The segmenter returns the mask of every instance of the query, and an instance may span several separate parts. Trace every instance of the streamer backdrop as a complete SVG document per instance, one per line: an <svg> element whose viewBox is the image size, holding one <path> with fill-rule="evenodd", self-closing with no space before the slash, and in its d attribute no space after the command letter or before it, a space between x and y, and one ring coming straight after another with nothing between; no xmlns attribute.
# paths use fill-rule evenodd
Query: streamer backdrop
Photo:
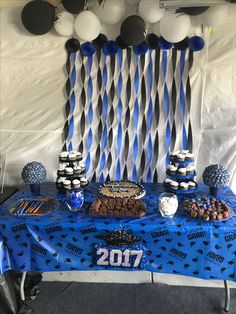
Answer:
<svg viewBox="0 0 236 314"><path fill-rule="evenodd" d="M175 149L193 149L193 134L191 118L191 70L193 62L193 53L188 49L179 51L174 48L169 50L149 49L139 54L138 49L129 48L125 50L119 50L117 54L111 56L104 54L102 50L97 50L95 54L88 57L84 56L78 51L77 56L72 55L67 63L68 82L67 89L68 100L66 104L66 123L64 148L70 149L78 149L83 152L86 159L86 165L89 179L96 181L101 181L113 179L131 179L135 181L155 182L160 181L159 175L170 161L170 152Z"/></svg>

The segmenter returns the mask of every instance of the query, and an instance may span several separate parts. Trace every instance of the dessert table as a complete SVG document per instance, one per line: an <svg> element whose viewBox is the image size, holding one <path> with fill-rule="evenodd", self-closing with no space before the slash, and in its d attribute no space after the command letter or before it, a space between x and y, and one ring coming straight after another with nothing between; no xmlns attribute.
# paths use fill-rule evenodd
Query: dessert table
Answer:
<svg viewBox="0 0 236 314"><path fill-rule="evenodd" d="M115 270L143 270L154 272L182 275L206 279L212 279L236 281L236 197L229 188L223 189L220 197L233 208L233 215L230 220L218 222L207 222L186 216L179 210L172 219L162 218L158 210L158 197L164 190L163 185L151 184L145 184L146 194L143 199L147 208L147 215L138 219L116 218L96 218L88 216L88 210L91 204L96 198L98 183L91 183L85 190L85 202L81 212L71 212L67 210L63 194L58 193L54 183L42 184L41 193L53 196L59 200L60 205L57 210L48 215L39 217L17 217L9 214L9 208L17 199L31 196L28 186L24 186L0 206L0 274L12 269L20 272L35 271L41 272L60 271ZM94 247L104 241L97 237L107 231L122 230L131 231L141 239L141 247L145 248L145 263L140 264L137 268L129 266L118 265L97 265L94 261ZM208 196L208 189L203 185L198 186L198 196Z"/></svg>

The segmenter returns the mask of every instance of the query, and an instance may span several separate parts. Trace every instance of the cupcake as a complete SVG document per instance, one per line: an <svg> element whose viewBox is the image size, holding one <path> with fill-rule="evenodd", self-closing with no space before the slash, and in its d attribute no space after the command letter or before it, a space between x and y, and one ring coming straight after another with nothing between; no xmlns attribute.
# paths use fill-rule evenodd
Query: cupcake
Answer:
<svg viewBox="0 0 236 314"><path fill-rule="evenodd" d="M184 154L185 155L189 153L189 150L181 150L181 154Z"/></svg>
<svg viewBox="0 0 236 314"><path fill-rule="evenodd" d="M175 161L177 157L177 156L180 152L180 150L178 150L173 152L172 152L170 157L172 161Z"/></svg>
<svg viewBox="0 0 236 314"><path fill-rule="evenodd" d="M67 161L67 160L69 153L70 152L64 151L60 153L59 157L60 161Z"/></svg>
<svg viewBox="0 0 236 314"><path fill-rule="evenodd" d="M185 155L180 153L178 154L177 155L177 160L180 161L185 161Z"/></svg>
<svg viewBox="0 0 236 314"><path fill-rule="evenodd" d="M79 152L75 152L76 156L76 160L78 161L82 160L82 154Z"/></svg>
<svg viewBox="0 0 236 314"><path fill-rule="evenodd" d="M188 184L188 189L191 190L195 189L196 187L196 183L192 181L189 181Z"/></svg>
<svg viewBox="0 0 236 314"><path fill-rule="evenodd" d="M179 183L175 181L171 181L173 182L170 182L170 187L174 190L178 190L179 184Z"/></svg>
<svg viewBox="0 0 236 314"><path fill-rule="evenodd" d="M85 164L82 162L80 162L79 165L81 168L81 172L84 172L85 170Z"/></svg>
<svg viewBox="0 0 236 314"><path fill-rule="evenodd" d="M73 168L71 167L66 167L65 170L66 175L70 176L73 175Z"/></svg>
<svg viewBox="0 0 236 314"><path fill-rule="evenodd" d="M191 153L187 153L185 156L185 160L190 161L194 161L194 155Z"/></svg>
<svg viewBox="0 0 236 314"><path fill-rule="evenodd" d="M73 188L79 188L80 186L80 181L78 179L74 179L72 182Z"/></svg>
<svg viewBox="0 0 236 314"><path fill-rule="evenodd" d="M195 172L195 166L191 165L188 165L186 169L186 172L188 175L196 173Z"/></svg>
<svg viewBox="0 0 236 314"><path fill-rule="evenodd" d="M77 166L74 166L73 171L74 169L74 174L80 174L82 170L82 169L79 165L75 165Z"/></svg>
<svg viewBox="0 0 236 314"><path fill-rule="evenodd" d="M71 187L71 181L69 180L65 180L63 183L64 188L66 189L70 189Z"/></svg>
<svg viewBox="0 0 236 314"><path fill-rule="evenodd" d="M180 190L188 190L188 188L189 184L186 182L181 182L179 186L180 188Z"/></svg>
<svg viewBox="0 0 236 314"><path fill-rule="evenodd" d="M66 178L59 177L57 180L57 184L60 186L63 186L64 182L66 179Z"/></svg>
<svg viewBox="0 0 236 314"><path fill-rule="evenodd" d="M175 175L178 168L176 166L172 165L170 165L168 171L171 175Z"/></svg>
<svg viewBox="0 0 236 314"><path fill-rule="evenodd" d="M88 185L88 179L84 177L83 176L80 180L81 187L84 187Z"/></svg>
<svg viewBox="0 0 236 314"><path fill-rule="evenodd" d="M164 181L165 185L170 186L170 183L174 180L172 180L168 178Z"/></svg>
<svg viewBox="0 0 236 314"><path fill-rule="evenodd" d="M76 154L74 152L71 152L70 154L69 152L68 159L70 162L76 161Z"/></svg>
<svg viewBox="0 0 236 314"><path fill-rule="evenodd" d="M65 170L66 166L64 164L60 164L59 166L58 173L60 175L65 175Z"/></svg>
<svg viewBox="0 0 236 314"><path fill-rule="evenodd" d="M177 175L184 176L186 175L186 168L179 168L177 172L179 174Z"/></svg>

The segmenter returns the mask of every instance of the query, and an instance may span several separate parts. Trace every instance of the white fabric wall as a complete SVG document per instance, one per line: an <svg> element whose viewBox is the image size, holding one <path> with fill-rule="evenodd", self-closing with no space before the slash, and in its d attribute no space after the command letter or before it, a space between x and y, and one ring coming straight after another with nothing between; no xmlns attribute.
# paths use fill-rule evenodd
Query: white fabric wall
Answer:
<svg viewBox="0 0 236 314"><path fill-rule="evenodd" d="M66 53L64 48L65 38L59 36L53 31L43 36L33 36L24 29L20 21L20 13L23 6L28 1L18 0L0 0L1 16L1 124L1 138L0 147L2 153L7 153L7 163L6 184L21 184L21 178L20 174L23 166L28 162L34 160L40 161L46 166L48 173L48 180L52 180L55 176L58 160L58 154L61 150L64 121L64 108L66 100L64 89L66 78L64 66L66 61ZM196 55L194 68L192 70L192 104L196 133L194 154L196 154L199 177L201 180L201 174L206 164L219 162L226 166L232 174L231 185L236 192L236 158L235 154L236 146L236 87L236 36L235 32L236 16L236 6L232 6L229 16L223 25L215 30L215 34L209 38L209 62L207 62L207 50ZM202 107L201 85L204 81L206 70L205 91ZM113 29L112 33L117 35L117 30Z"/></svg>

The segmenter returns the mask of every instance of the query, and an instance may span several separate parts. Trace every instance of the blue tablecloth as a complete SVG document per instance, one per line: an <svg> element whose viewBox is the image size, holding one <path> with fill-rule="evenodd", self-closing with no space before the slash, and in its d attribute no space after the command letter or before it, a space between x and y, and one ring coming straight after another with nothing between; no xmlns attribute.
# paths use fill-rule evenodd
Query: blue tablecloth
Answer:
<svg viewBox="0 0 236 314"><path fill-rule="evenodd" d="M131 229L133 233L143 239L143 243L147 249L148 264L143 268L147 271L174 274L178 274L208 279L220 279L236 281L236 197L229 188L222 191L222 198L234 209L233 218L223 222L205 222L187 217L178 212L173 219L161 218L157 204L158 196L163 190L162 185L145 184L147 192L144 198L148 209L147 216L140 219L92 218L88 216L88 207L96 197L97 184L92 184L86 188L85 193L86 201L81 214L69 212L63 202L63 195L59 194L53 184L45 184L42 188L42 193L51 195L62 201L59 209L47 216L30 218L21 218L10 215L8 211L10 206L16 199L29 196L29 191L27 187L22 188L0 207L0 269L1 273L11 269L19 271L60 271L83 270L104 270L104 266L93 266L93 246L100 242L95 236L109 230L116 230L120 228ZM200 184L198 195L207 196L207 188Z"/></svg>

